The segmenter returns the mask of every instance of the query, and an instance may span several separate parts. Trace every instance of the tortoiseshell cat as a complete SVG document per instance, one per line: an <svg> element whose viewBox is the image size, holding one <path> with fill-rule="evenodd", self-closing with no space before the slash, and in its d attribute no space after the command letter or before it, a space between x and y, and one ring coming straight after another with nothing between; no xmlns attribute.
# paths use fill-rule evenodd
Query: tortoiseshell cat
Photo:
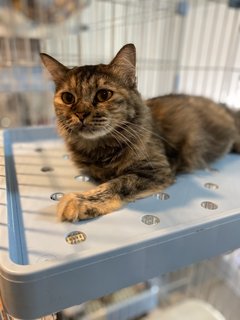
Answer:
<svg viewBox="0 0 240 320"><path fill-rule="evenodd" d="M240 152L240 117L236 112L205 98L185 95L170 95L154 98L144 102L136 87L136 78L135 74L136 54L134 44L127 44L118 53L108 66L104 64L68 68L46 54L41 54L42 61L54 80L56 87L54 102L59 132L64 139L76 166L84 170L101 184L90 191L81 193L76 192L64 195L58 204L58 214L62 220L73 221L92 218L106 214L118 209L127 202L159 192L173 183L177 172L189 172L195 169L207 167L209 163L217 159L230 151Z"/></svg>

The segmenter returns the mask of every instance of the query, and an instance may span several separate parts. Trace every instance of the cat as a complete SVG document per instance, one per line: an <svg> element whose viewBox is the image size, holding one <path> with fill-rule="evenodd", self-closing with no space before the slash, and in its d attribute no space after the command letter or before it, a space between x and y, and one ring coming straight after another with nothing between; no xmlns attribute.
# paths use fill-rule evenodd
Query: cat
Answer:
<svg viewBox="0 0 240 320"><path fill-rule="evenodd" d="M102 216L120 208L128 202L160 192L175 182L176 174L183 172L191 172L196 169L206 168L209 164L231 151L240 152L240 113L225 106L214 102L207 98L182 94L171 94L154 98L144 101L137 89L136 82L136 50L134 44L127 44L120 50L109 64L89 65L71 68L65 66L52 57L44 53L40 54L44 65L51 75L56 87L54 101L58 129L59 133L64 139L73 161L78 168L82 169L100 184L88 192L75 192L66 194L61 198L57 208L58 214L61 220L76 221Z"/></svg>

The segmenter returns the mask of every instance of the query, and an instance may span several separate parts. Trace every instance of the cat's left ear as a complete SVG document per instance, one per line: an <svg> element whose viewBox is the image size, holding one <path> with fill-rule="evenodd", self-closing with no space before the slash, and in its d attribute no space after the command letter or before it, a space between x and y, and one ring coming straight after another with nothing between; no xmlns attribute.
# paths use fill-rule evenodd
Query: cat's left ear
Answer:
<svg viewBox="0 0 240 320"><path fill-rule="evenodd" d="M113 68L114 72L118 73L121 77L123 79L129 84L127 85L135 86L136 84L136 49L134 45L135 44L128 44L124 46L123 46L111 62L110 64Z"/></svg>
<svg viewBox="0 0 240 320"><path fill-rule="evenodd" d="M66 76L66 74L69 70L68 68L52 57L47 54L43 53L40 53L40 56L43 63L46 68L50 74L54 82L57 83L64 80Z"/></svg>

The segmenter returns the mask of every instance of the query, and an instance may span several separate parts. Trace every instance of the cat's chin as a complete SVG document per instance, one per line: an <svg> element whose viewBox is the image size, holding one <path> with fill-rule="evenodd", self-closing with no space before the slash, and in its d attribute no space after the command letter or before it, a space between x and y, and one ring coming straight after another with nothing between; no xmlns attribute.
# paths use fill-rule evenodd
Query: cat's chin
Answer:
<svg viewBox="0 0 240 320"><path fill-rule="evenodd" d="M78 132L78 136L88 140L93 140L103 137L107 135L107 132L104 130L89 131L85 130L81 130L79 131Z"/></svg>

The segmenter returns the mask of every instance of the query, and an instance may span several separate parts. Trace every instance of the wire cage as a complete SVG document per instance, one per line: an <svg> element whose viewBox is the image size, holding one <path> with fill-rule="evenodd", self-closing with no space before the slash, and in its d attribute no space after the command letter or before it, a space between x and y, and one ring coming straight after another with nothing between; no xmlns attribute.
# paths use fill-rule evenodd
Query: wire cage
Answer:
<svg viewBox="0 0 240 320"><path fill-rule="evenodd" d="M131 42L135 44L137 49L137 65L138 89L145 98L176 92L206 96L235 107L239 106L240 90L239 71L240 65L239 24L240 14L238 1L218 0L148 0L94 0L90 1L82 0L61 1L55 0L48 1L26 0L2 0L0 7L0 67L1 127L48 123L54 120L52 104L52 87L42 72L39 56L39 51L48 53L68 66L102 63L108 63L123 45Z"/></svg>
<svg viewBox="0 0 240 320"><path fill-rule="evenodd" d="M239 320L240 307L239 302L240 291L238 286L240 279L240 250L236 250L221 256L192 265L177 271L168 273L157 278L152 279L144 283L140 283L134 286L125 288L106 296L63 310L57 314L53 314L40 319L44 320L101 320L105 319L114 320L140 320L196 320ZM14 320L9 315L8 320ZM3 313L1 319L5 319Z"/></svg>
<svg viewBox="0 0 240 320"><path fill-rule="evenodd" d="M83 320L92 319L96 320L107 319L117 319L121 320L130 319L139 319L137 316L142 320L207 320L238 320L240 311L239 300L240 291L239 286L240 250L234 252L195 264L177 271L168 273L152 280L146 284L140 284L137 286L124 289L117 292L108 297L88 302L78 307L67 309L62 311L63 320Z"/></svg>
<svg viewBox="0 0 240 320"><path fill-rule="evenodd" d="M122 46L127 43L134 43L137 49L137 68L138 88L145 99L174 92L206 96L236 108L240 108L240 43L239 39L240 11L240 1L235 0L44 0L0 0L0 128L54 123L52 100L54 87L42 69L38 52L46 52L68 66L104 63L108 63ZM239 282L239 251L229 255L217 258L162 277L153 283L137 287L141 304L147 296L152 301L151 307L156 303L156 292L163 312L174 303L190 297L202 299L210 303L222 313L227 320L238 320L239 310L237 300L240 293L235 287ZM83 317L83 307L79 307L81 319L101 319L101 312L91 317L92 310L102 310L104 300L83 306L91 311ZM129 299L137 293L130 289L122 294ZM67 311L58 317L73 319ZM231 297L231 306L227 306L225 297ZM112 319L117 319L117 313L113 313ZM127 320L131 318L121 318L118 313L119 319ZM105 299L104 309L108 304ZM221 298L217 295L223 292Z"/></svg>

